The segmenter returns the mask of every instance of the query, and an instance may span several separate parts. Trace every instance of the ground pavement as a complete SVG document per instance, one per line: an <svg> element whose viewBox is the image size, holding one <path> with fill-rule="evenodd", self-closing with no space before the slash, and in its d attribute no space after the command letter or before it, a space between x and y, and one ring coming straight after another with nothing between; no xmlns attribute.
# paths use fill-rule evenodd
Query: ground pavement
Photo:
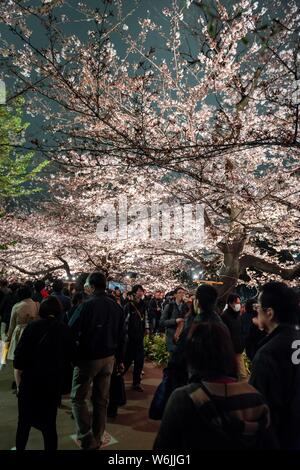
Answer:
<svg viewBox="0 0 300 470"><path fill-rule="evenodd" d="M105 437L105 446L102 450L146 450L152 448L153 442L159 427L159 422L153 421L148 419L148 410L154 392L162 377L162 370L147 362L144 368L145 374L143 380L144 393L130 390L131 380L131 372L127 373L125 380L127 395L127 405L119 409L119 413L117 417L108 419L107 429L107 433ZM0 373L0 450L7 450L12 449L15 445L15 437L17 421L17 399L11 390L11 385L13 378L13 371L11 362ZM75 424L71 417L71 405L70 400L66 397L62 402L62 407L58 411L57 425L58 437L58 448L61 450L78 450L79 448L75 441ZM26 449L38 450L43 449L43 440L40 432L32 428L28 444Z"/></svg>

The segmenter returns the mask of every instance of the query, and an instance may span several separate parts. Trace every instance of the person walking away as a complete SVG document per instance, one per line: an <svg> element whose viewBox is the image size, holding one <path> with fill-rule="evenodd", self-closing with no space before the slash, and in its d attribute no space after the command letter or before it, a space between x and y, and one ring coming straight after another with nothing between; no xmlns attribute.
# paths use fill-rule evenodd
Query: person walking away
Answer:
<svg viewBox="0 0 300 470"><path fill-rule="evenodd" d="M66 392L65 385L66 370L71 367L71 362L76 358L76 345L68 326L58 321L61 317L61 307L56 297L50 297L41 303L39 314L40 318L26 326L15 351L14 366L18 373L18 424L16 438L16 450L25 450L31 427L39 429L43 434L45 450L57 450L57 440L56 421L57 409L61 399L61 395Z"/></svg>
<svg viewBox="0 0 300 470"><path fill-rule="evenodd" d="M236 358L238 366L238 375L239 379L244 381L248 379L248 375L246 369L243 356L244 347L245 347L243 340L242 334L241 317L240 313L241 307L241 302L240 297L236 294L230 294L227 299L227 307L222 316L222 320L227 326L229 330L233 344L234 349L236 354Z"/></svg>
<svg viewBox="0 0 300 470"><path fill-rule="evenodd" d="M77 436L83 450L97 449L101 446L106 424L107 406L108 402L111 376L116 360L119 370L123 370L122 358L122 352L124 348L124 333L123 312L120 306L105 293L106 283L105 274L98 272L91 273L86 282L91 293L90 297L77 308L70 321L69 325L79 345L79 358L74 370L71 397L73 414L77 430ZM87 398L92 385L92 394L91 399L93 407L92 415L90 414L87 403Z"/></svg>
<svg viewBox="0 0 300 470"><path fill-rule="evenodd" d="M136 391L143 392L143 389L141 385L141 378L144 362L144 338L145 334L149 334L149 326L147 312L145 304L143 300L144 290L141 285L134 285L132 289L133 301L128 302L125 307L125 314L127 334L127 341L124 366L125 367L124 374L125 374L133 362L134 364L132 389Z"/></svg>
<svg viewBox="0 0 300 470"><path fill-rule="evenodd" d="M188 338L187 347L187 357L190 379L189 384L176 389L169 398L153 448L154 452L184 452L207 450L226 450L275 449L279 447L275 436L270 427L270 413L268 407L263 398L254 387L244 382L237 382L236 378L237 370L237 365L229 331L217 322L198 322Z"/></svg>
<svg viewBox="0 0 300 470"><path fill-rule="evenodd" d="M270 408L272 422L280 443L281 449L288 450L300 450L300 355L299 351L300 337L300 331L298 323L299 308L297 295L292 288L283 283L277 282L271 282L262 286L258 299L258 319L259 327L264 329L267 335L260 344L259 348L254 357L249 382L260 391Z"/></svg>

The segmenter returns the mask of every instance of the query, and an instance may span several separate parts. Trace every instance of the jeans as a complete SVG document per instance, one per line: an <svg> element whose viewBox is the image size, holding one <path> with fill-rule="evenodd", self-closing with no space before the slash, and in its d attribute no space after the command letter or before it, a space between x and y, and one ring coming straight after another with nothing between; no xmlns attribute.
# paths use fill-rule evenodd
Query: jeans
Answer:
<svg viewBox="0 0 300 470"><path fill-rule="evenodd" d="M90 448L95 441L100 446L105 428L106 422L107 407L109 396L110 381L115 361L114 355L103 359L79 361L78 365L74 370L71 395L72 403L72 409L77 429L77 436L81 443L83 448ZM91 400L93 408L92 417L88 408L87 399L91 384L92 386L92 393Z"/></svg>

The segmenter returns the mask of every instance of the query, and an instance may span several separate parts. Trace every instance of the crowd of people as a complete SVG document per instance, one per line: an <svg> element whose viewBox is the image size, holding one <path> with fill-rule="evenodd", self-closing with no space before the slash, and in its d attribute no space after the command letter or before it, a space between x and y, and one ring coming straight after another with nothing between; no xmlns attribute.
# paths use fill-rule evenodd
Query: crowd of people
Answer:
<svg viewBox="0 0 300 470"><path fill-rule="evenodd" d="M31 427L39 429L43 434L45 450L57 450L56 418L62 395L70 393L77 437L83 450L92 450L101 448L107 416L116 416L120 405L126 403L122 378L132 365L132 389L143 393L144 339L145 335L164 334L169 357L163 380L168 385L156 391L164 393L160 427L153 449L161 451L176 451L208 449L300 449L300 366L292 358L295 348L300 342L300 326L299 297L295 291L284 283L272 282L261 286L259 296L244 303L238 294L233 293L228 296L225 308L220 309L217 290L210 285L201 284L193 294L180 286L164 295L160 290L151 295L146 293L142 285L135 284L129 292L122 292L119 287L108 289L105 275L95 271L88 276L82 288L66 288L62 280L55 280L51 286L42 281L9 284L6 280L0 280L0 306L2 353L2 365L8 360L13 361L14 371L13 388L18 400L18 424L16 436L16 449L25 450ZM251 361L250 372L245 366L245 356ZM88 407L88 399L91 393L92 413Z"/></svg>

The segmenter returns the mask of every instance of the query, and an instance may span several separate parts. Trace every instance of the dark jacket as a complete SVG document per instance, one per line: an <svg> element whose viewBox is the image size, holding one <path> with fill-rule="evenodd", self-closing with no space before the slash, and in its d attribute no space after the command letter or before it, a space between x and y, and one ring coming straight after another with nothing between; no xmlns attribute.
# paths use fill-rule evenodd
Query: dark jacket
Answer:
<svg viewBox="0 0 300 470"><path fill-rule="evenodd" d="M167 404L158 434L153 447L154 451L171 452L185 452L207 450L236 450L240 449L234 439L230 440L227 432L220 431L221 419L220 409L226 415L231 416L234 421L235 429L241 437L241 442L248 448L277 448L277 443L269 428L270 422L269 410L260 394L247 383L227 383L225 378L225 383L204 382L214 401L204 392L199 383L194 382L181 388L177 388L172 394ZM259 436L264 435L259 441ZM218 403L217 408L214 403Z"/></svg>
<svg viewBox="0 0 300 470"><path fill-rule="evenodd" d="M71 306L70 310L65 313L63 317L63 322L67 324L69 323L74 314L78 308L78 307L80 304L76 305Z"/></svg>
<svg viewBox="0 0 300 470"><path fill-rule="evenodd" d="M242 337L241 322L241 317L240 312L236 312L229 306L225 311L222 316L222 320L227 326L229 330L231 337L235 353L240 355L244 349L244 345Z"/></svg>
<svg viewBox="0 0 300 470"><path fill-rule="evenodd" d="M266 336L266 332L263 331L259 329L256 325L252 323L249 330L248 334L245 340L245 350L248 358L252 361L256 353L259 348L262 341Z"/></svg>
<svg viewBox="0 0 300 470"><path fill-rule="evenodd" d="M247 311L245 313L241 315L241 331L243 343L245 344L246 339L253 324L252 320L256 315L256 313L255 312Z"/></svg>
<svg viewBox="0 0 300 470"><path fill-rule="evenodd" d="M282 449L295 449L300 450L300 366L292 363L292 356L295 351L292 346L295 340L300 340L300 330L293 326L281 324L270 334L263 340L253 360L251 374L249 382L261 392L270 408L272 423L280 441Z"/></svg>
<svg viewBox="0 0 300 470"><path fill-rule="evenodd" d="M132 301L126 304L124 308L126 322L126 326L128 341L134 343L138 342L140 343L144 341L145 330L149 328L148 316L145 302L142 299L138 302Z"/></svg>
<svg viewBox="0 0 300 470"><path fill-rule="evenodd" d="M68 384L66 383L71 367L71 363L77 358L77 348L72 334L70 330L67 326L53 318L47 319L40 319L30 323L25 329L15 350L14 364L14 368L22 370L20 390L31 400L49 399L51 402L55 401L59 402L61 394L68 391L64 389Z"/></svg>
<svg viewBox="0 0 300 470"><path fill-rule="evenodd" d="M11 292L8 288L4 294L1 301L0 306L0 321L6 324L6 333L8 330L11 316L11 312L13 307L18 301L16 293Z"/></svg>
<svg viewBox="0 0 300 470"><path fill-rule="evenodd" d="M118 363L123 361L124 344L125 340L124 317L123 309L113 300L108 297L105 292L98 291L84 302L80 304L70 320L69 325L79 343L79 351L80 359L87 360L95 360L115 355Z"/></svg>
<svg viewBox="0 0 300 470"><path fill-rule="evenodd" d="M150 321L156 318L160 318L161 315L162 301L163 300L152 298L149 303L148 310L149 321Z"/></svg>

